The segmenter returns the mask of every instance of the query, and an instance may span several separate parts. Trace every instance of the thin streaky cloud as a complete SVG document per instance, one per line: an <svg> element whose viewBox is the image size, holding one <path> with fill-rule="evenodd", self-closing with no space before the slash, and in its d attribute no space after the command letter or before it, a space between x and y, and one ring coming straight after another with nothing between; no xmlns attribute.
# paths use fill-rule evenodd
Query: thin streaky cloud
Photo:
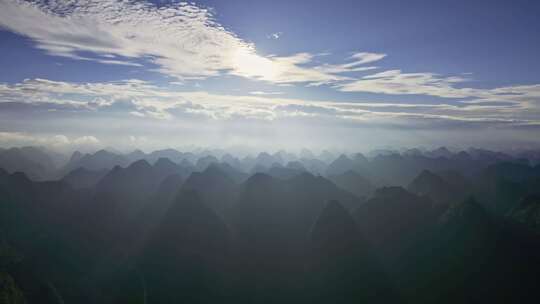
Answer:
<svg viewBox="0 0 540 304"><path fill-rule="evenodd" d="M309 100L284 97L278 92L253 91L248 95L232 95L211 93L200 90L194 91L176 91L167 86L163 87L149 82L134 79L116 82L88 83L79 83L61 82L42 79L29 79L20 83L12 84L0 84L0 97L3 101L0 105L9 103L52 104L68 107L73 111L84 113L90 111L110 111L114 109L115 113L122 113L137 117L173 120L178 109L182 109L182 113L198 114L218 120L236 118L274 120L282 116L296 116L335 115L336 120L362 116L364 120L368 117L420 117L470 121L480 121L484 118L492 122L497 121L528 123L538 123L536 116L530 114L539 110L526 101L537 93L536 87L503 87L482 93L494 97L503 92L513 92L512 96L507 94L506 104L501 101L489 103L470 103L462 102L458 104L442 103L437 104L372 102L359 101L349 102L338 102L327 100Z"/></svg>

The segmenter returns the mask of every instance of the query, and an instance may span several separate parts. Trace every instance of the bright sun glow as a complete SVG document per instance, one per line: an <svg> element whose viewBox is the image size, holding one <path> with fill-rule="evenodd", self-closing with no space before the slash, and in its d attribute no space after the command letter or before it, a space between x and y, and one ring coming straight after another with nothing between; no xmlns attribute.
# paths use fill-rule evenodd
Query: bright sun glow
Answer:
<svg viewBox="0 0 540 304"><path fill-rule="evenodd" d="M274 80L279 73L277 66L274 61L268 58L263 57L258 55L252 49L240 48L232 55L232 65L235 69L233 73L238 76L259 78L265 80L270 81Z"/></svg>

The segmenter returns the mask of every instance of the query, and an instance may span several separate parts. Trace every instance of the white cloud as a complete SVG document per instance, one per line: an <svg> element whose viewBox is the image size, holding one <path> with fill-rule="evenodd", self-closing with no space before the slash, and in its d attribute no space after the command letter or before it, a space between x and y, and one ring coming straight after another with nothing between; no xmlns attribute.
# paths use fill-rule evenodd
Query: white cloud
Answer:
<svg viewBox="0 0 540 304"><path fill-rule="evenodd" d="M183 84L184 79L203 79L214 76L231 75L268 82L282 86L300 83L310 86L330 84L339 91L350 92L364 92L395 95L426 95L439 97L464 99L464 103L482 103L511 102L527 108L538 108L538 85L501 87L489 90L466 87L467 79L462 76L447 76L431 73L405 73L398 69L385 71L358 78L350 73L370 71L377 68L373 63L383 60L387 55L382 53L360 52L354 53L342 63L321 63L317 60L328 54L315 54L304 52L286 56L263 56L258 53L254 44L247 42L217 22L211 10L194 4L175 2L159 6L143 1L85 0L57 1L41 1L3 0L0 4L0 27L28 37L34 41L37 47L53 55L68 57L77 60L93 60L104 64L125 65L152 69L180 79L170 84ZM3 101L20 101L30 97L32 101L51 102L83 106L102 105L104 95L115 100L127 96L139 105L154 103L155 110L146 112L139 109L131 114L141 116L171 118L162 112L163 105L143 93L152 90L167 94L163 89L144 82L124 81L110 83L78 84L67 84L40 79L34 79L10 86L0 84L0 96ZM85 94L95 99L93 104L65 97L57 99L55 94Z"/></svg>
<svg viewBox="0 0 540 304"><path fill-rule="evenodd" d="M276 32L272 33L268 35L267 36L268 39L272 39L276 40L280 38L283 34L282 32Z"/></svg>
<svg viewBox="0 0 540 304"><path fill-rule="evenodd" d="M128 113L130 114L137 117L145 117L147 116L143 113L136 111L132 111Z"/></svg>
<svg viewBox="0 0 540 304"><path fill-rule="evenodd" d="M52 55L68 57L77 60L92 60L105 64L119 64L139 67L143 64L151 64L150 69L181 79L199 79L226 74L230 74L279 84L296 83L331 83L346 79L331 69L316 68L311 62L313 55L306 53L301 53L290 56L262 56L258 54L254 45L242 39L216 21L210 9L183 2L173 2L159 7L145 1L85 0L59 1L39 1L5 0L0 2L0 27L31 38L37 46ZM356 65L380 60L367 53L353 55ZM282 33L275 33L271 36L277 39Z"/></svg>
<svg viewBox="0 0 540 304"><path fill-rule="evenodd" d="M342 64L324 64L315 68L326 73L337 74L351 72L355 72L366 71L376 69L378 68L374 66L362 66L362 65L375 62L381 60L386 57L386 54L376 53L360 52L352 55L349 59L350 62Z"/></svg>
<svg viewBox="0 0 540 304"><path fill-rule="evenodd" d="M123 115L145 119L170 120L194 120L208 119L218 121L236 119L251 119L273 121L286 117L327 117L337 122L343 120L381 121L385 120L389 122L393 119L410 119L413 123L420 118L460 121L482 121L516 123L538 123L540 119L540 86L524 86L504 87L487 90L473 90L478 97L475 102L470 100L433 103L402 102L398 103L357 101L353 102L339 102L320 100L306 100L283 97L275 92L254 91L247 95L214 94L202 91L181 91L138 80L128 80L110 83L78 83L62 82L39 79L29 79L20 83L10 84L0 84L0 101L21 104L57 105L56 107L44 106L40 108L53 108L58 112L67 111L71 112Z"/></svg>
<svg viewBox="0 0 540 304"><path fill-rule="evenodd" d="M366 76L358 80L351 82L337 85L336 87L341 91L348 92L364 92L388 94L399 95L413 94L455 98L464 98L478 95L478 91L473 89L461 88L456 88L455 85L466 81L466 79L461 77L446 77L431 73L402 73L401 70L390 70Z"/></svg>
<svg viewBox="0 0 540 304"><path fill-rule="evenodd" d="M488 89L473 88L465 86L469 79L459 76L444 76L432 73L404 73L400 70L389 70L382 72L365 76L358 80L346 83L337 84L334 87L341 91L348 92L366 92L379 94L400 95L425 95L458 100L462 107L459 111L467 111L490 116L495 115L507 117L524 117L536 121L540 120L540 84L526 85L515 85L499 87Z"/></svg>
<svg viewBox="0 0 540 304"><path fill-rule="evenodd" d="M248 92L252 95L280 95L285 93L282 92L274 92L258 91L251 91L253 92Z"/></svg>
<svg viewBox="0 0 540 304"><path fill-rule="evenodd" d="M94 136L84 136L71 139L64 135L60 134L53 135L47 134L34 134L23 132L0 132L0 146L46 146L62 150L74 147L96 147L100 145L100 141Z"/></svg>
<svg viewBox="0 0 540 304"><path fill-rule="evenodd" d="M320 147L326 145L348 148L358 145L386 144L390 142L412 145L425 143L428 137L448 144L453 139L462 145L464 136L469 137L472 144L494 138L493 144L516 143L516 137L525 143L539 143L535 136L540 125L540 108L537 101L538 86L518 86L493 89L485 94L492 97L507 98L507 103L484 100L474 103L443 99L442 103L368 102L362 101L340 102L288 98L280 95L238 95L214 94L203 91L178 91L137 80L130 80L111 83L79 83L59 82L41 79L12 84L0 84L0 99L6 102L0 102L0 128L5 131L40 130L41 134L4 132L0 137L0 146L31 145L44 145L67 151L77 146L74 142L89 143L87 151L110 145L127 149L140 148L153 149L191 144L221 146L229 144L253 145L260 149L268 148L272 149L311 145ZM88 134L93 134L100 142L92 145L94 141ZM412 128L415 136L409 136ZM5 95L12 97L8 102ZM49 108L57 111L48 112Z"/></svg>
<svg viewBox="0 0 540 304"><path fill-rule="evenodd" d="M98 145L100 142L96 137L92 136L81 136L83 137L79 137L73 140L73 143L77 145Z"/></svg>
<svg viewBox="0 0 540 304"><path fill-rule="evenodd" d="M130 135L127 138L127 146L134 148L139 148L142 146L143 146L149 142L148 138L144 136L140 136Z"/></svg>
<svg viewBox="0 0 540 304"><path fill-rule="evenodd" d="M278 57L280 56L262 57L256 54L253 49L239 49L231 58L232 64L235 68L230 71L230 74L238 76L260 80L278 84L303 83L310 83L318 85L338 82L349 79L331 71L327 71L317 66L309 68L305 66L312 62L314 55L307 53L298 53L290 56Z"/></svg>
<svg viewBox="0 0 540 304"><path fill-rule="evenodd" d="M386 54L375 53L363 52L359 52L352 55L351 58L356 60L353 65L359 65L363 64L370 63L381 60L386 57Z"/></svg>

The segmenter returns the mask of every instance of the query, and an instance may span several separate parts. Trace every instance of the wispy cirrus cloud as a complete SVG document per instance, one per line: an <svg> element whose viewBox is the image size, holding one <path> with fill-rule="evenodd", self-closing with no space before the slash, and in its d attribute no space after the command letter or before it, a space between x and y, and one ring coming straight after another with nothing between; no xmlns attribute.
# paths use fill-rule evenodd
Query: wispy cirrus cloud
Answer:
<svg viewBox="0 0 540 304"><path fill-rule="evenodd" d="M453 76L450 77L438 75L433 73L404 73L400 70L389 70L365 76L355 81L337 85L336 87L341 91L348 92L365 92L386 94L399 95L406 95L410 94L421 95L428 95L440 97L457 98L464 98L479 95L479 90L471 89L456 88L454 85L468 81L466 78Z"/></svg>
<svg viewBox="0 0 540 304"><path fill-rule="evenodd" d="M538 111L540 107L540 84L526 85L514 85L491 88L479 88L467 87L469 79L459 76L447 76L431 73L404 73L400 70L390 70L365 76L355 81L337 84L334 87L343 92L363 92L393 95L423 95L460 100L461 104L476 105L480 107L468 106L469 110L480 108L487 109L491 106L503 106L507 115L536 115L536 119L540 118Z"/></svg>
<svg viewBox="0 0 540 304"><path fill-rule="evenodd" d="M325 64L316 67L317 70L322 71L327 73L338 74L344 73L366 71L376 69L378 68L374 66L363 66L364 64L371 63L381 60L386 57L386 54L376 53L363 52L359 52L354 54L349 58L349 62L341 64ZM348 80L352 80L349 77Z"/></svg>
<svg viewBox="0 0 540 304"><path fill-rule="evenodd" d="M20 111L48 111L110 114L129 116L136 118L170 120L189 118L220 120L238 119L277 120L288 117L326 117L335 121L364 122L394 122L398 120L413 125L420 119L472 122L483 122L513 124L536 124L540 122L539 105L516 101L516 99L529 100L530 96L538 93L536 86L494 88L492 96L507 97L507 103L500 101L494 103L465 101L461 102L425 104L417 103L379 103L362 101L340 102L320 100L308 100L283 97L275 92L254 92L248 95L238 95L216 94L203 91L180 91L139 80L128 80L116 82L79 83L63 82L40 79L29 79L20 83L12 84L0 84L0 106L3 110ZM22 106L26 104L34 107Z"/></svg>
<svg viewBox="0 0 540 304"><path fill-rule="evenodd" d="M119 64L139 67L145 65L161 73L181 79L199 79L227 74L279 84L302 83L327 84L348 79L337 74L346 71L360 70L359 65L373 61L378 58L362 53L356 54L355 63L343 65L338 70L327 67L319 67L312 62L314 54L300 53L289 56L263 56L258 53L254 44L242 39L216 21L211 10L191 3L173 1L159 6L145 1L84 0L62 1L38 1L6 0L0 2L0 27L28 37L34 41L37 47L52 55L67 57L77 60L91 60L106 64ZM281 33L274 33L272 37L280 38Z"/></svg>
<svg viewBox="0 0 540 304"><path fill-rule="evenodd" d="M248 93L252 95L280 95L284 94L284 92L274 91L269 92L267 91L252 91Z"/></svg>
<svg viewBox="0 0 540 304"><path fill-rule="evenodd" d="M146 81L132 80L112 82L79 83L34 79L12 84L0 84L0 130L5 133L0 137L0 144L5 146L37 144L58 147L80 147L84 142L89 146L107 146L156 149L166 146L179 147L183 144L216 145L251 145L275 149L306 146L321 147L327 146L347 148L392 143L405 145L422 144L428 139L436 141L474 144L492 138L491 145L506 145L521 142L525 145L540 143L536 135L540 127L540 110L527 103L511 102L458 102L444 103L365 102L361 100L345 102L288 98L281 95L231 95L197 91L171 90L170 86L160 86ZM523 98L537 87L496 88L497 93L514 99ZM93 145L92 135L100 142ZM149 140L134 140L133 136ZM54 140L66 142L58 145Z"/></svg>

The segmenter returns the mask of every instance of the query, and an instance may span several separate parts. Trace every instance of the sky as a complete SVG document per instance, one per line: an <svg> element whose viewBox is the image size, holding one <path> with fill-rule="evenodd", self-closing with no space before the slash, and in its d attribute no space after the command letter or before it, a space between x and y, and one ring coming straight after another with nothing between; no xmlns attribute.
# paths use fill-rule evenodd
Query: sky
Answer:
<svg viewBox="0 0 540 304"><path fill-rule="evenodd" d="M540 147L540 18L540 3L536 1L374 1L240 1L236 0L188 2L170 1L55 0L41 1L0 0L0 146L41 145L59 149L114 147L123 150L138 148L145 150L200 146L225 148L250 146L261 150L300 149L366 150L383 147L445 146L490 148L502 150Z"/></svg>

